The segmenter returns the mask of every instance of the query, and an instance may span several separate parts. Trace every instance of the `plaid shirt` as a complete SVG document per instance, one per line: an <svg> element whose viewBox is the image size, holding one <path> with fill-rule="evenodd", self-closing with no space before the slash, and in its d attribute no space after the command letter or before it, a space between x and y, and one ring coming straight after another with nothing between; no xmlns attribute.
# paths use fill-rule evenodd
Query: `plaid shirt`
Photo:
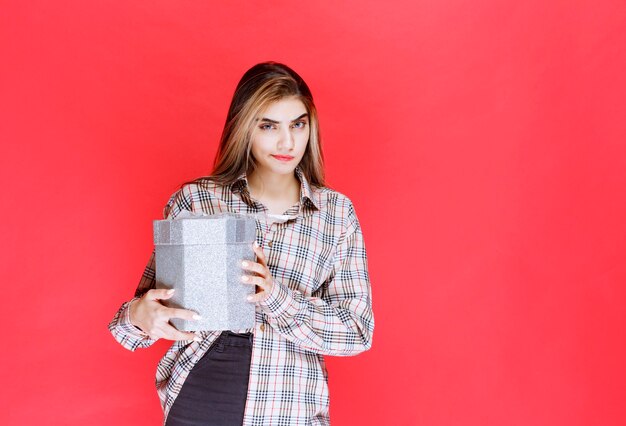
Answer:
<svg viewBox="0 0 626 426"><path fill-rule="evenodd" d="M273 289L266 300L257 303L255 327L246 331L254 333L248 392L243 425L329 425L329 396L324 355L345 356L355 355L371 347L374 324L366 253L360 226L351 201L345 196L331 189L311 187L298 167L295 172L301 184L300 201L285 213L287 220L283 222L263 219L266 207L251 198L245 173L232 185L222 186L208 180L186 185L172 195L164 209L164 218L174 218L183 210L200 211L208 213L233 212L257 215L257 241L265 253L268 265L274 279ZM156 380L157 391L166 417L191 370L221 332L199 332L202 342L175 341L157 365ZM123 304L109 325L109 329L117 341L130 351L151 346L155 342L130 322L128 305L155 285L154 251L143 274L133 299Z"/></svg>

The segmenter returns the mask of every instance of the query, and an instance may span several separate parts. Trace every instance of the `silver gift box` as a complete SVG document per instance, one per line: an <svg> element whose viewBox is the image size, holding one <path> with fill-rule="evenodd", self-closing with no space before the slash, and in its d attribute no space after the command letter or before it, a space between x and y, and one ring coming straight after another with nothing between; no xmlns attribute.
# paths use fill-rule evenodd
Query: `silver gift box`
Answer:
<svg viewBox="0 0 626 426"><path fill-rule="evenodd" d="M254 286L242 283L241 276L245 273L241 266L242 259L255 261L256 257L251 246L256 237L256 223L254 218L243 215L230 213L221 213L215 215L178 217L172 220L157 220L153 221L156 270L156 288L176 289L173 297L162 301L168 307L189 309L201 315L203 319L195 321L174 318L170 322L180 331L219 330L236 330L254 327L255 315L255 305L245 299L254 292Z"/></svg>

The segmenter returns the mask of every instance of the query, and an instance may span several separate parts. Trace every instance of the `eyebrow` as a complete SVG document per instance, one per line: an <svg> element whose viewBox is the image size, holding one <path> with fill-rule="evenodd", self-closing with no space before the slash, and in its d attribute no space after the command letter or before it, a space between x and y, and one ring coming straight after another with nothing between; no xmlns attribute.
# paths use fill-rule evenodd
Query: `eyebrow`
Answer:
<svg viewBox="0 0 626 426"><path fill-rule="evenodd" d="M278 124L281 122L274 120L264 117L257 121L270 122L268 123ZM291 121L292 123L306 117L308 117L308 113L304 113Z"/></svg>

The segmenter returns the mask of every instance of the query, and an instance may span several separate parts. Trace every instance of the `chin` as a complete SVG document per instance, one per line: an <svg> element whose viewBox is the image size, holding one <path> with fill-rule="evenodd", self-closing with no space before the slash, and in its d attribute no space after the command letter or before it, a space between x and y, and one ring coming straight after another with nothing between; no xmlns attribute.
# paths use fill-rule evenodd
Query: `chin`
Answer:
<svg viewBox="0 0 626 426"><path fill-rule="evenodd" d="M293 160L289 162L285 163L280 163L273 159L272 159L267 163L263 164L262 167L266 170L279 174L284 174L293 173L298 165L299 165L299 161Z"/></svg>
<svg viewBox="0 0 626 426"><path fill-rule="evenodd" d="M295 173L295 166L284 166L286 167L277 168L273 168L271 169L272 173L283 175L287 175Z"/></svg>
<svg viewBox="0 0 626 426"><path fill-rule="evenodd" d="M288 164L280 165L272 164L274 165L261 164L257 164L257 171L264 173L268 173L282 175L286 175L293 174L297 165Z"/></svg>

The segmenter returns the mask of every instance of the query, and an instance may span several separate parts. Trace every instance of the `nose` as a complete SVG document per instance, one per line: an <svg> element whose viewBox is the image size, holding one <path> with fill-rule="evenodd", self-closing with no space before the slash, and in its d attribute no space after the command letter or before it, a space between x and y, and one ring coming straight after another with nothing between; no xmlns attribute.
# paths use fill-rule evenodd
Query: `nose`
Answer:
<svg viewBox="0 0 626 426"><path fill-rule="evenodd" d="M278 142L278 150L284 150L291 151L295 146L295 140L290 128L286 128L281 131L280 138Z"/></svg>

